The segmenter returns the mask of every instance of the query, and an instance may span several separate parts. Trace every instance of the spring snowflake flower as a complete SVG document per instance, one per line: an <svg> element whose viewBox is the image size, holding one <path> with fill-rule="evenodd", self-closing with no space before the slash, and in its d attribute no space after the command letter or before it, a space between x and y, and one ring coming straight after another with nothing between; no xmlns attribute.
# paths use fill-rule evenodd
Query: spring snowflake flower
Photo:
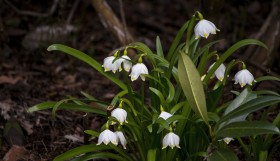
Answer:
<svg viewBox="0 0 280 161"><path fill-rule="evenodd" d="M118 139L117 135L113 132L107 129L105 130L102 132L101 132L99 136L97 145L100 145L102 142L106 145L110 143L110 142L114 144L115 145L119 144L118 143Z"/></svg>
<svg viewBox="0 0 280 161"><path fill-rule="evenodd" d="M145 80L145 76L142 74L148 74L148 70L146 66L147 65L145 65L142 63L139 63L135 64L132 68L131 74L129 76L131 77L131 81L133 81L137 79L138 79L139 75L144 82Z"/></svg>
<svg viewBox="0 0 280 161"><path fill-rule="evenodd" d="M220 31L221 30L217 29L215 25L211 22L207 20L203 19L199 21L196 25L194 29L195 34L196 38L196 39L200 37L199 36L207 38L210 34L216 34L216 31Z"/></svg>
<svg viewBox="0 0 280 161"><path fill-rule="evenodd" d="M117 135L117 139L122 145L125 150L126 148L127 140L126 140L122 131L116 131L115 134Z"/></svg>
<svg viewBox="0 0 280 161"><path fill-rule="evenodd" d="M119 122L121 124L123 124L123 122L128 122L126 121L127 113L124 109L120 108L117 108L115 109L111 112L111 116L115 117Z"/></svg>
<svg viewBox="0 0 280 161"><path fill-rule="evenodd" d="M222 64L216 69L215 74L216 78L220 80L221 81L223 81L224 77L224 75L226 68L224 64ZM209 67L208 71L209 73L209 70L216 64L214 63Z"/></svg>
<svg viewBox="0 0 280 161"><path fill-rule="evenodd" d="M173 132L169 132L171 133L166 134L164 138L163 139L163 145L162 149L164 149L168 146L169 146L173 149L176 145L177 148L180 148L179 144L180 140L179 136L173 133Z"/></svg>
<svg viewBox="0 0 280 161"><path fill-rule="evenodd" d="M170 117L173 116L169 113L164 111L162 111L159 116L159 118L164 118L162 119L166 120Z"/></svg>
<svg viewBox="0 0 280 161"><path fill-rule="evenodd" d="M119 67L119 71L122 71L122 67L121 64L123 63L124 70L127 72L129 72L132 66L132 63L128 60L132 60L126 55L123 55L122 57L117 60L120 66Z"/></svg>
<svg viewBox="0 0 280 161"><path fill-rule="evenodd" d="M252 85L253 80L254 82L254 76L246 69L244 69L236 73L235 78L234 76L235 84L239 83L241 87L243 87L247 84Z"/></svg>
<svg viewBox="0 0 280 161"><path fill-rule="evenodd" d="M104 67L104 71L106 72L108 71L112 71L114 73L120 68L121 64L121 63L122 62L118 61L120 59L116 60L116 61L113 60L117 57L113 56L108 56L110 57L106 57L104 60L104 62L102 66Z"/></svg>
<svg viewBox="0 0 280 161"><path fill-rule="evenodd" d="M217 141L223 141L227 144L228 144L235 139L232 138L230 137L226 137L223 139Z"/></svg>

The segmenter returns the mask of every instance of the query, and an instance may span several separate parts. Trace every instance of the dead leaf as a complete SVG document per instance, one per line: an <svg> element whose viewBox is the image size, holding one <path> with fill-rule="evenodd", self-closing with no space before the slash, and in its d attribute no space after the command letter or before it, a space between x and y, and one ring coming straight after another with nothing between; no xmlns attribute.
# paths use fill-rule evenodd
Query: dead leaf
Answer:
<svg viewBox="0 0 280 161"><path fill-rule="evenodd" d="M12 108L12 103L11 105L10 100L6 100L2 102L0 102L1 116L6 120L10 119L10 115L9 112Z"/></svg>
<svg viewBox="0 0 280 161"><path fill-rule="evenodd" d="M30 154L29 153L25 148L21 146L13 145L10 149L5 155L3 159L3 161L16 161L24 159L22 160L28 160L30 158Z"/></svg>
<svg viewBox="0 0 280 161"><path fill-rule="evenodd" d="M33 132L33 126L29 121L23 120L19 122L21 123L20 124L25 131L26 131L28 135L31 135Z"/></svg>
<svg viewBox="0 0 280 161"><path fill-rule="evenodd" d="M76 134L72 135L70 134L71 135L66 135L64 136L65 138L70 140L74 142L79 142L83 143L84 142L83 137L80 136Z"/></svg>
<svg viewBox="0 0 280 161"><path fill-rule="evenodd" d="M1 77L0 75L0 84L8 83L9 84L15 84L19 81L23 79L22 78L21 76L12 77L10 76L6 76L2 75Z"/></svg>

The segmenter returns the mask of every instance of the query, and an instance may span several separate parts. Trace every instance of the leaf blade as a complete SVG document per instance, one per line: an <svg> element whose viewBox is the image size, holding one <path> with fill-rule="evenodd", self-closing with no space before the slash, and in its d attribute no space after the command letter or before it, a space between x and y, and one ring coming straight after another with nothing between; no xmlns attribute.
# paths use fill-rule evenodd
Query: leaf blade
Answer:
<svg viewBox="0 0 280 161"><path fill-rule="evenodd" d="M274 125L268 122L264 121L256 121L252 122L246 121L242 121L238 122L234 122L227 125L223 127L217 131L217 136L220 137L233 137L231 138L250 136L254 135L267 134L279 134L279 129Z"/></svg>
<svg viewBox="0 0 280 161"><path fill-rule="evenodd" d="M182 53L181 52L178 64L178 71L179 81L182 87L184 93L187 98L189 103L192 108L196 113L198 115L203 119L206 124L208 124L208 118L207 114L206 101L203 87L200 76L195 66L191 60L186 54Z"/></svg>

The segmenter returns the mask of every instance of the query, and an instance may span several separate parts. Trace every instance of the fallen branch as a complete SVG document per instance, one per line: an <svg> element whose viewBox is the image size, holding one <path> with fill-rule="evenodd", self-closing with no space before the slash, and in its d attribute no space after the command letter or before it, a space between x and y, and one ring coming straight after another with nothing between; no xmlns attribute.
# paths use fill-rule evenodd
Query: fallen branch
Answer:
<svg viewBox="0 0 280 161"><path fill-rule="evenodd" d="M131 42L132 42L132 36L126 30L124 26L119 19L112 10L105 0L92 0L92 4L99 16L101 21L105 28L106 28L118 39L121 44L122 45L124 46Z"/></svg>

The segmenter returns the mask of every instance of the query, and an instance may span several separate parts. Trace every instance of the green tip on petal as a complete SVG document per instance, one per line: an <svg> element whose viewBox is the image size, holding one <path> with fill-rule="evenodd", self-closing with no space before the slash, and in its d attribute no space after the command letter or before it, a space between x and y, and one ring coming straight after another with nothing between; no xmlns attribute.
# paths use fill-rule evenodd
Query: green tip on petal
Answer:
<svg viewBox="0 0 280 161"><path fill-rule="evenodd" d="M204 37L207 39L208 38L208 34L206 33L204 33Z"/></svg>

